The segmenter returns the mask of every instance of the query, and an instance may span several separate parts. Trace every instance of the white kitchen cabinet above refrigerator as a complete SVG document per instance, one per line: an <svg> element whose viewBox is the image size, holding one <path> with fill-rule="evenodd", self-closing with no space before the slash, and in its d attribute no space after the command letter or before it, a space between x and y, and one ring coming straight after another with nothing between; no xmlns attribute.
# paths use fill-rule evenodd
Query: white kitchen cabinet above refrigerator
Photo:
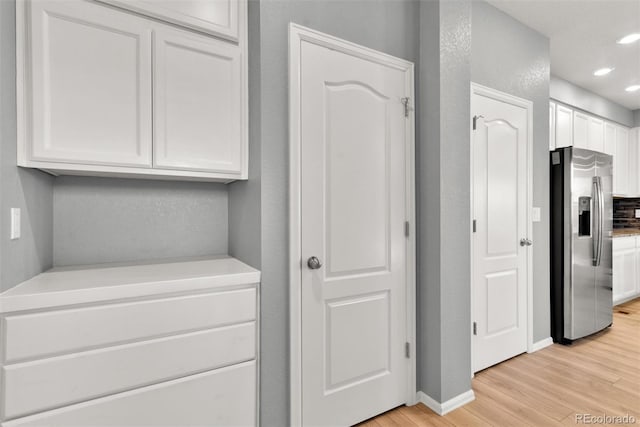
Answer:
<svg viewBox="0 0 640 427"><path fill-rule="evenodd" d="M640 148L636 137L637 131L603 119L581 111L575 111L571 108L557 102L550 102L550 150L572 146L605 153L613 156L613 192L614 196L629 197L640 196Z"/></svg>
<svg viewBox="0 0 640 427"><path fill-rule="evenodd" d="M233 41L206 35L148 18L105 4L81 0L55 1L17 0L18 108L18 165L42 169L55 175L63 174L230 182L247 178L247 91L246 0L231 1L229 6L239 18ZM184 26L194 26L185 21Z"/></svg>

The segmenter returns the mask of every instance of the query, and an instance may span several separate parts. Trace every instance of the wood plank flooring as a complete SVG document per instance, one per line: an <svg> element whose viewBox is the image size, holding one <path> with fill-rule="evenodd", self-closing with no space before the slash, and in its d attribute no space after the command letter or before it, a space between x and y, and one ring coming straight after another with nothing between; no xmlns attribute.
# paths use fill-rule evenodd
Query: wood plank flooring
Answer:
<svg viewBox="0 0 640 427"><path fill-rule="evenodd" d="M442 417L421 404L410 407L400 407L360 424L364 427L476 426L577 426L576 414L619 416L630 414L640 425L640 298L614 308L614 322L612 327L596 335L580 340L568 347L556 344L534 353L521 355L478 373L472 382L476 400Z"/></svg>

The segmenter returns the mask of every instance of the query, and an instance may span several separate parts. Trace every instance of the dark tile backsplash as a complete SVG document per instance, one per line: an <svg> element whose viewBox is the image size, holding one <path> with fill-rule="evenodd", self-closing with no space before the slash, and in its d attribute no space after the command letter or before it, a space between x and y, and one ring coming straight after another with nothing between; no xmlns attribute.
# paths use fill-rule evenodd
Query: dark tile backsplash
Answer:
<svg viewBox="0 0 640 427"><path fill-rule="evenodd" d="M635 218L635 210L640 208L640 198L613 198L614 214L614 223L613 225L614 229L625 228L640 228L640 218Z"/></svg>

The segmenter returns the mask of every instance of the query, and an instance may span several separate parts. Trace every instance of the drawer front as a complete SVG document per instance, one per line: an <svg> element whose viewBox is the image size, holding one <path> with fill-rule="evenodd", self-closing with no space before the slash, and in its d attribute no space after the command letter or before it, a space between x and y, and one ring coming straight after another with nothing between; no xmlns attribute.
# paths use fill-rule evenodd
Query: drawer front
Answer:
<svg viewBox="0 0 640 427"><path fill-rule="evenodd" d="M2 427L33 426L175 426L181 425L220 426L249 426L256 425L256 361L252 361L229 367L102 398L3 423Z"/></svg>
<svg viewBox="0 0 640 427"><path fill-rule="evenodd" d="M256 339L255 322L242 324L113 347L18 364L3 367L5 401L3 419L13 418L125 391L206 371L254 359L256 355Z"/></svg>
<svg viewBox="0 0 640 427"><path fill-rule="evenodd" d="M612 243L613 247L613 251L616 251L630 249L634 249L636 246L636 236L630 237L621 237L613 238Z"/></svg>
<svg viewBox="0 0 640 427"><path fill-rule="evenodd" d="M256 312L256 287L229 291L170 298L86 307L30 314L8 316L4 319L5 337L5 362L10 363L22 360L74 352L126 342L244 322L255 320Z"/></svg>

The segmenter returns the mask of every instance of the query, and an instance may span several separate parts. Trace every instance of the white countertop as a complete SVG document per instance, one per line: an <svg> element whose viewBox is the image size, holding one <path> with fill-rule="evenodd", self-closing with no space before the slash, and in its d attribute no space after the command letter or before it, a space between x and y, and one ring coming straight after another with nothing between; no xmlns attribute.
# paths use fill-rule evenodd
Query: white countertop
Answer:
<svg viewBox="0 0 640 427"><path fill-rule="evenodd" d="M260 272L232 257L223 256L164 261L155 263L126 263L71 267L55 268L34 277L0 294L0 313L121 299L151 296L162 294L202 290L230 286L256 284L260 282Z"/></svg>

